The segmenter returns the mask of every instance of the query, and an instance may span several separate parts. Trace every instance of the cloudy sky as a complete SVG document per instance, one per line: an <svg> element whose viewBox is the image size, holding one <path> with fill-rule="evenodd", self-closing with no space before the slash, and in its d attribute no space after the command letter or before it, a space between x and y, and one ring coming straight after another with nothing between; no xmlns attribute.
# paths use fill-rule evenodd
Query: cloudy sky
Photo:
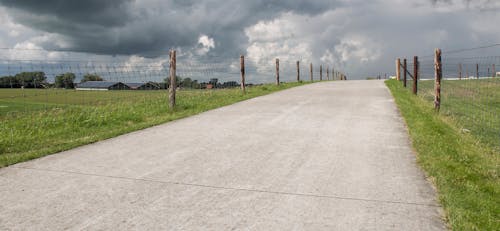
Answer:
<svg viewBox="0 0 500 231"><path fill-rule="evenodd" d="M112 0L108 1L96 0L0 0L0 47L32 49L67 50L109 55L132 55L136 57L155 57L175 47L180 53L201 57L238 57L241 53L259 62L271 63L277 57L284 61L300 59L306 62L335 66L341 68L351 76L362 78L368 75L393 72L394 58L403 56L430 55L436 47L451 50L500 43L500 1L496 0L291 0L284 1L272 0ZM489 52L499 54L500 48Z"/></svg>

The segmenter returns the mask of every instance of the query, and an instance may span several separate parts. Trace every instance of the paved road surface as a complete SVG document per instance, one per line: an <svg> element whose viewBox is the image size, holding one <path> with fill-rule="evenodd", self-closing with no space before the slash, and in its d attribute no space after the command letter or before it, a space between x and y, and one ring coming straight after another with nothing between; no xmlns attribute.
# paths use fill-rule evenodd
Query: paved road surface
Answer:
<svg viewBox="0 0 500 231"><path fill-rule="evenodd" d="M413 230L441 230L445 228L441 218L435 192L416 164L404 124L388 91L382 81L338 81L312 84L257 98L195 116L32 161L0 169L0 230L82 230L201 230Z"/></svg>

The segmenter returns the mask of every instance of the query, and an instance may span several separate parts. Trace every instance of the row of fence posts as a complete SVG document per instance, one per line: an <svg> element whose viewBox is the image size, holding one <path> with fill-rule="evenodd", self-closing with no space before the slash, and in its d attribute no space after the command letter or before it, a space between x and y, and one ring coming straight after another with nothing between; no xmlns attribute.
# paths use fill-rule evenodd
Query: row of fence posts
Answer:
<svg viewBox="0 0 500 231"><path fill-rule="evenodd" d="M463 68L462 63L459 63L458 66L458 79L461 80L463 72L462 73ZM496 73L495 64L492 64L491 69L492 67L492 73L491 71L492 76L490 77L494 78L496 77ZM479 79L479 65L480 64L476 63L476 70L475 75L476 79ZM469 78L469 73L466 66L465 74L466 72L466 78ZM488 77L490 73L490 67L488 67Z"/></svg>
<svg viewBox="0 0 500 231"><path fill-rule="evenodd" d="M401 59L399 58L396 59L396 79L401 82L401 69L403 69L403 80L402 78L403 87L407 88L407 76L411 76L413 85L412 90L413 94L417 95L418 91L419 66L419 65L418 56L413 56L413 73L410 73L407 64L407 59L405 58L403 59L403 63L401 63ZM434 62L435 70L435 98L434 102L436 111L439 111L441 100L440 92L441 92L442 67L441 60L441 50L436 48L435 53L435 58Z"/></svg>
<svg viewBox="0 0 500 231"><path fill-rule="evenodd" d="M170 82L169 93L169 104L170 108L174 108L176 104L176 50L171 50L169 54L169 72L170 70L169 77ZM245 59L242 54L240 57L240 64L241 82L240 86L243 93L247 92L246 91L245 76ZM332 81L336 77L342 80L347 80L346 75L341 72L335 72L333 67L331 72L332 76ZM280 85L280 76L279 59L276 59L276 85ZM301 62L297 61L297 82L301 81L300 80L300 63ZM313 65L311 62L310 67L310 81L313 81ZM320 64L320 81L324 80L323 79L323 68ZM330 72L328 67L327 70L327 79L330 80Z"/></svg>
<svg viewBox="0 0 500 231"><path fill-rule="evenodd" d="M401 59L399 57L396 61L396 79L401 82L401 67L403 70L403 85L406 89L407 85L407 76L411 77L413 81L413 88L412 90L414 94L417 94L418 90L417 83L418 85L418 77L419 73L418 68L418 56L414 56L413 69L413 75L408 69L407 62L407 58L403 59L403 63L401 63Z"/></svg>
<svg viewBox="0 0 500 231"><path fill-rule="evenodd" d="M407 74L411 77L413 81L413 93L416 95L418 91L417 87L419 72L419 67L418 56L414 56L413 69L413 76L409 71L407 65L407 60L403 58L403 62L401 65L401 60L399 57L396 61L396 79L401 82L401 68L403 68L403 79L402 81L405 88L407 87ZM434 90L435 88L434 102L434 107L436 111L440 111L441 99L441 82L443 73L442 68L441 49L437 48L435 49L434 60L435 79L435 83ZM462 78L462 64L460 63L458 67L458 79L461 80ZM476 79L479 79L479 64L476 63L476 71L475 75ZM496 76L495 64L492 64L492 78L495 78ZM488 74L490 70L488 66ZM468 70L467 73L467 79L468 77Z"/></svg>

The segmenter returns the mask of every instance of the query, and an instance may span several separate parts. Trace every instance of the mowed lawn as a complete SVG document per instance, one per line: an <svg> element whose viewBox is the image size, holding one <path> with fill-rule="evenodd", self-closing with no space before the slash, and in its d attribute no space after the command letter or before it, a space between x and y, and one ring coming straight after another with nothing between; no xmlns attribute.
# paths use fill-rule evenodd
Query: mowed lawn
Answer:
<svg viewBox="0 0 500 231"><path fill-rule="evenodd" d="M240 89L202 90L182 90L177 93L177 107L172 110L168 107L168 90L144 91L85 91L46 89L0 89L0 168L5 166L58 152L144 128L192 115L247 99L307 83L285 83L278 86L272 84L252 87L248 87L245 95Z"/></svg>

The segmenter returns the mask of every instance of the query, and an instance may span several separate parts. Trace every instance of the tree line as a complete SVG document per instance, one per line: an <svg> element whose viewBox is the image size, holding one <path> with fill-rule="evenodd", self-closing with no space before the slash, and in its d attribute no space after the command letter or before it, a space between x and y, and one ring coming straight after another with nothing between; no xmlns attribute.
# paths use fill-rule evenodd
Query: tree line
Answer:
<svg viewBox="0 0 500 231"><path fill-rule="evenodd" d="M0 77L0 88L47 88L51 87L62 88L70 89L75 87L75 83L74 83L76 76L74 73L66 73L55 76L55 82L52 84L47 82L47 78L45 72L22 72L12 76L6 76ZM103 78L95 74L87 74L82 77L81 83L88 81L103 81Z"/></svg>
<svg viewBox="0 0 500 231"><path fill-rule="evenodd" d="M76 87L75 78L76 80L76 74L69 72L55 76L55 83L48 83L46 75L44 72L22 72L12 76L6 76L0 77L0 88L48 88L52 87L59 88L72 89ZM231 81L220 83L217 78L213 78L208 82L199 82L190 78L182 78L178 76L176 78L177 87L184 88L200 89L209 88L225 88L238 87L239 83L235 81ZM96 74L85 74L79 83L90 81L105 81L102 77ZM165 78L163 82L158 83L152 82L158 85L162 89L166 89L170 87L170 83L169 78Z"/></svg>

